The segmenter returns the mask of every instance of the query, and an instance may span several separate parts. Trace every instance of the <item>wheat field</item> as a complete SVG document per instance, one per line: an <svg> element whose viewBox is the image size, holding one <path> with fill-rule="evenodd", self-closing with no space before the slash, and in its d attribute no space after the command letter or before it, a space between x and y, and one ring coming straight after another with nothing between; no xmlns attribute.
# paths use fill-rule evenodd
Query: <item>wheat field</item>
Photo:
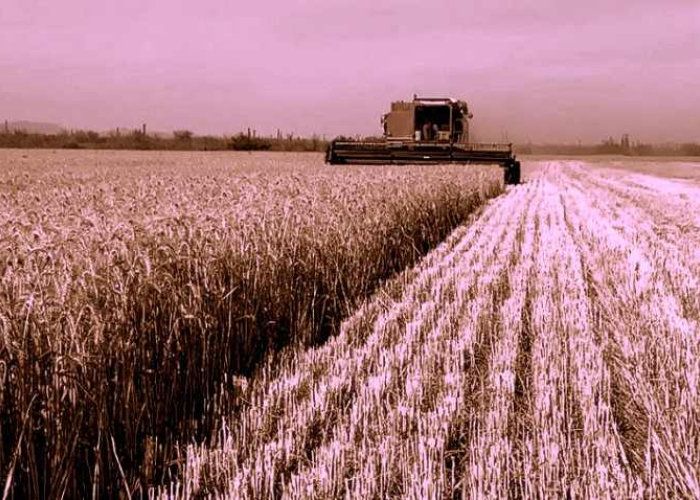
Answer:
<svg viewBox="0 0 700 500"><path fill-rule="evenodd" d="M524 184L503 189L500 169L480 166L326 167L318 156L3 151L0 179L0 464L2 498L454 499L459 498L700 498L700 202L699 165L684 162L637 165L635 160L543 160L524 163Z"/></svg>
<svg viewBox="0 0 700 500"><path fill-rule="evenodd" d="M700 324L700 251L700 185L577 162L551 161L528 165L526 182L493 201L415 267L394 280L343 323L340 334L317 348L289 352L282 363L269 364L244 386L244 409L225 420L214 443L189 446L180 480L159 491L161 498L186 498L198 495L220 498L700 498Z"/></svg>
<svg viewBox="0 0 700 500"><path fill-rule="evenodd" d="M0 467L6 491L15 498L115 498L125 494L144 495L150 485L172 481L178 469L181 445L204 440L241 405L237 377L251 375L262 360L287 346L312 346L335 334L340 324L382 281L414 263L489 199L502 192L501 173L496 167L476 170L458 166L426 167L329 168L319 155L4 151L0 159L0 409L1 420Z"/></svg>

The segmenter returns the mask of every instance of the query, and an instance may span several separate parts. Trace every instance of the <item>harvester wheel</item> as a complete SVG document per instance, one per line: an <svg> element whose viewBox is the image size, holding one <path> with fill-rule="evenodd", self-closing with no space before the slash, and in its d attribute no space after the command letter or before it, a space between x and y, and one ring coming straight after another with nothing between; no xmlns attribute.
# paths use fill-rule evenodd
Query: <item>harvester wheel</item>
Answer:
<svg viewBox="0 0 700 500"><path fill-rule="evenodd" d="M507 185L516 185L520 183L520 161L515 161L508 164L504 170L504 183Z"/></svg>
<svg viewBox="0 0 700 500"><path fill-rule="evenodd" d="M512 166L512 171L511 178L512 184L516 185L520 184L521 178L521 165L519 161L516 161Z"/></svg>

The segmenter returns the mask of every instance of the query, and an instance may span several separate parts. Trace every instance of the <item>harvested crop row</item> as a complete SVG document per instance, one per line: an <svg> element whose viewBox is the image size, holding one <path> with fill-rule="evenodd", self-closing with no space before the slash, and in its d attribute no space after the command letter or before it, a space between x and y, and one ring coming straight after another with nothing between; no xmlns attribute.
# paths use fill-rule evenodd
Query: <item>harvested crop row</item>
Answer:
<svg viewBox="0 0 700 500"><path fill-rule="evenodd" d="M319 348L286 352L282 366L252 380L243 409L228 421L217 444L190 447L180 480L159 494L179 498L205 493L224 498L479 498L538 497L629 498L698 497L699 439L700 325L696 240L699 230L686 211L700 195L697 185L661 179L658 190L652 177L592 168L573 162L544 164L532 172L528 183L491 202L480 217L463 227L376 300L365 305L342 326L340 335Z"/></svg>
<svg viewBox="0 0 700 500"><path fill-rule="evenodd" d="M613 404L613 415L618 422L626 459L653 496L679 496L694 497L700 495L700 467L698 383L700 379L700 311L697 307L698 284L697 250L694 244L700 231L697 226L688 230L684 222L688 215L685 209L663 210L670 206L668 194L664 188L655 195L649 192L636 203L618 204L609 198L596 197L596 207L610 222L593 227L581 224L574 233L580 238L585 265L600 270L591 274L603 323L601 330L611 339L606 352L613 377L611 383L617 397ZM606 178L605 189L626 200L630 186L625 182L612 182ZM609 249L606 259L592 249L602 245ZM580 192L575 209L572 218L581 215ZM584 188L596 194L597 188L586 184ZM676 183L680 190L688 189L684 184ZM605 273L603 284L599 273ZM667 188L668 181L660 181Z"/></svg>
<svg viewBox="0 0 700 500"><path fill-rule="evenodd" d="M95 491L109 496L126 484L143 488L168 476L177 443L205 437L239 403L234 375L251 372L267 352L292 344L313 345L334 333L340 321L386 278L412 264L502 188L498 169L466 169L460 166L343 168L308 165L319 158L300 155L281 163L278 155L212 156L168 154L93 153L94 157L40 153L31 164L15 152L9 153L0 181L0 377L0 408L3 424L0 470L8 471L10 489L18 496L38 497L41 490L55 496L89 497Z"/></svg>
<svg viewBox="0 0 700 500"><path fill-rule="evenodd" d="M494 448L466 443L473 464L466 468L462 496L474 498L512 496L539 497L558 496L630 498L641 497L696 496L698 463L697 392L700 331L697 309L680 306L689 297L698 293L692 230L685 235L676 228L686 217L666 191L647 189L641 203L629 193L639 176L593 171L583 164L549 164L536 175L546 199L537 215L538 241L534 270L525 299L529 305L520 335L531 334L532 342L521 342L518 355L529 358L515 377L528 381L522 404L514 404L507 418L517 430L509 442L498 448L515 451L499 468L481 458L493 455ZM696 186L675 182L678 191L700 192ZM674 233L674 240L657 235L667 230ZM462 426L474 426L468 419ZM653 187L654 178L645 179ZM667 188L670 181L660 181Z"/></svg>

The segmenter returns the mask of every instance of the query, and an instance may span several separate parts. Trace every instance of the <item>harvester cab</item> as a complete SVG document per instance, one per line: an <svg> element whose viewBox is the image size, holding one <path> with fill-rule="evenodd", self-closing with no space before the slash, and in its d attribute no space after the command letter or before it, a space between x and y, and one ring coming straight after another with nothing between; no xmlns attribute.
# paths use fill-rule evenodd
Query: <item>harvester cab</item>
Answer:
<svg viewBox="0 0 700 500"><path fill-rule="evenodd" d="M391 111L383 116L384 137L391 141L440 142L468 143L469 120L472 116L469 112L467 102L440 98L424 98L418 99L417 97L411 102L398 101L393 103Z"/></svg>
<svg viewBox="0 0 700 500"><path fill-rule="evenodd" d="M413 101L396 101L391 104L391 110L382 116L383 137L379 140L353 140L335 139L329 145L326 156L326 161L331 164L388 164L453 163L478 164L499 164L504 170L504 179L506 184L518 184L520 180L520 162L516 160L511 144L475 143L470 142L469 129L469 120L473 117L466 102L449 98L429 98L414 96Z"/></svg>

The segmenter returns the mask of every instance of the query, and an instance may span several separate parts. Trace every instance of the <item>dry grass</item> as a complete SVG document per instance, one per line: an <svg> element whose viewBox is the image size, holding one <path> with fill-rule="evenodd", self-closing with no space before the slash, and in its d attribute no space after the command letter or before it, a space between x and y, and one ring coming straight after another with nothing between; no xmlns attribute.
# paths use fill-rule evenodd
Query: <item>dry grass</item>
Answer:
<svg viewBox="0 0 700 500"><path fill-rule="evenodd" d="M321 165L319 156L81 153L3 152L0 182L0 470L9 498L88 498L145 495L149 485L172 481L181 469L178 446L208 437L225 416L234 415L235 435L258 470L265 470L265 488L280 490L279 478L300 474L335 424L344 426L346 407L318 407L287 424L294 398L324 401L315 377L328 376L334 357L290 379L287 357L273 354L289 344L291 352L324 341L382 281L415 262L501 189L499 169L474 170L462 167L406 167L332 168ZM286 440L303 441L296 455L277 460L282 470L266 469L263 442L279 443L282 421L287 425ZM273 353L255 383L266 399L250 407L243 396L247 393L239 375L251 373L267 353ZM430 354L444 339L447 331L431 327L417 334L433 341L412 343ZM350 405L365 388L346 385L338 394L331 379L328 390ZM420 385L424 370L436 368L437 360L424 367L409 356L411 380ZM440 419L440 402L428 393L412 395ZM442 315L440 301L425 306L425 319ZM434 377L441 393L459 391L459 379L449 385ZM236 415L252 411L256 428L245 427ZM409 339L399 327L394 333L403 346ZM369 319L351 319L361 329L370 327ZM208 487L188 478L189 491ZM442 367L458 377L459 364ZM386 340L384 329L366 337ZM467 349L470 344L456 339L455 349ZM226 484L209 476L214 485Z"/></svg>
<svg viewBox="0 0 700 500"><path fill-rule="evenodd" d="M266 366L243 390L242 407L225 420L217 439L208 445L190 445L178 481L157 493L160 497L273 498L700 498L700 252L700 189L692 184L592 168L577 162L550 162L530 167L527 182L488 204L483 213L458 229L413 269L405 272L343 323L340 333L319 348L289 350Z"/></svg>

